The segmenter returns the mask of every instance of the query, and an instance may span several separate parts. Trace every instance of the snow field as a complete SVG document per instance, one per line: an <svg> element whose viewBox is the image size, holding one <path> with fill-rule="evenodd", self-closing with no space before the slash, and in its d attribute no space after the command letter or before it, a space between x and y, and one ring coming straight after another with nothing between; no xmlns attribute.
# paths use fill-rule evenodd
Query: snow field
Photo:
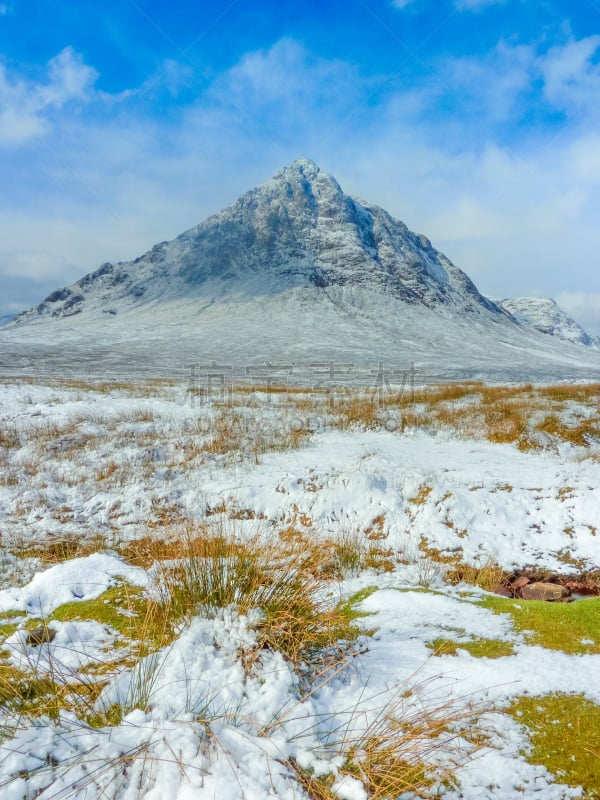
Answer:
<svg viewBox="0 0 600 800"><path fill-rule="evenodd" d="M153 397L133 396L125 389L111 391L5 382L1 387L0 513L3 561L0 608L5 626L1 667L78 683L102 676L101 665L112 662L91 702L103 724L91 724L84 710L65 706L55 714L16 714L4 703L0 731L0 783L4 797L157 798L295 798L307 796L310 775L332 797L357 800L374 794L363 774L347 770L349 754L365 765L369 743L384 740L380 723L398 718L409 732L398 752L445 775L451 763L453 780L431 785L445 798L568 798L583 794L522 755L530 748L525 730L503 710L519 695L579 694L598 704L599 634L589 652L573 655L532 645L507 616L480 605L481 590L445 583L446 567L431 556L438 553L477 565L491 558L507 570L532 564L556 572L598 568L600 515L596 450L567 443L523 452L514 445L458 436L447 429L408 428L403 432L348 425L298 433L295 450L276 445L277 427L256 444L257 425L239 426L227 434L240 448L228 453L225 440L216 447L204 421L223 412L186 403L185 387L157 387ZM66 603L89 607L125 584L151 595L160 572L152 559L130 558L149 539L157 540L154 556L188 530L203 527L269 546L276 562L290 538L338 558L331 574L319 579L320 598L331 610L354 597L350 610L364 632L342 660L308 672L273 647L261 647L264 617L259 610L232 605L191 616L168 641L132 660L116 629L97 619L58 618ZM431 642L444 637L466 642L483 638L511 642L514 655L478 659L460 647L454 655L432 656ZM54 632L50 641L31 643L26 632L41 619ZM568 401L571 415L591 414L588 404ZM415 720L430 721L426 737L415 735ZM359 552L356 559L342 558L337 542ZM256 408L248 401L236 414L257 417ZM448 733L431 722L436 716L448 722ZM113 667L120 648L124 655L120 668ZM122 709L120 717L109 717L116 705ZM488 738L474 745L479 730ZM279 420L283 410L269 410Z"/></svg>

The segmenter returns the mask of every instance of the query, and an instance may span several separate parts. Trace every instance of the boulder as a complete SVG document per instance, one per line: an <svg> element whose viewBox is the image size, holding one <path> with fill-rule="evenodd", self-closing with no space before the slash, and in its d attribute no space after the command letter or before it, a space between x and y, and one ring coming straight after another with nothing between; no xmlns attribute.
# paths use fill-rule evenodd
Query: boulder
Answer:
<svg viewBox="0 0 600 800"><path fill-rule="evenodd" d="M521 595L523 599L530 600L556 601L568 596L570 591L565 587L558 584L539 582L534 582L526 585L521 588Z"/></svg>

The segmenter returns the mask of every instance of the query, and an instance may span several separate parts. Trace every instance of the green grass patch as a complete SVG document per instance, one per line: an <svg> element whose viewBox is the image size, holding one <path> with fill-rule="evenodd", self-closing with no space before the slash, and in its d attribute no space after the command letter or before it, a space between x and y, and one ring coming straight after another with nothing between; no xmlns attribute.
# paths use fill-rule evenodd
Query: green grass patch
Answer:
<svg viewBox="0 0 600 800"><path fill-rule="evenodd" d="M370 616L369 612L361 612L356 609L355 606L364 601L378 590L378 586L368 586L358 591L345 601L339 606L339 611L344 617L350 621Z"/></svg>
<svg viewBox="0 0 600 800"><path fill-rule="evenodd" d="M446 592L424 586L408 586L404 587L394 587L394 591L402 593L425 593L433 595L442 596L448 596ZM472 596L469 592L468 596Z"/></svg>
<svg viewBox="0 0 600 800"><path fill-rule="evenodd" d="M110 588L99 597L93 600L71 602L58 607L47 621L55 620L63 622L79 620L94 620L113 629L127 638L135 638L139 625L139 618L146 613L147 601L142 595L143 589L123 584Z"/></svg>
<svg viewBox="0 0 600 800"><path fill-rule="evenodd" d="M24 617L25 612L21 611L12 610L0 613L0 622L7 620Z"/></svg>
<svg viewBox="0 0 600 800"><path fill-rule="evenodd" d="M515 600L499 597L486 596L478 603L496 613L506 613L512 616L515 629L524 633L528 644L539 645L548 649L558 650L571 654L600 654L600 598L592 598L571 603L555 603L543 601L533 601Z"/></svg>
<svg viewBox="0 0 600 800"><path fill-rule="evenodd" d="M437 638L427 645L434 651L435 656L449 655L456 656L459 649L467 651L475 658L497 658L510 656L514 655L514 648L512 643L505 641L492 639L480 638L465 642L460 642L453 640L441 638Z"/></svg>
<svg viewBox="0 0 600 800"><path fill-rule="evenodd" d="M7 718L17 722L17 726L22 717L33 718L47 715L57 721L61 710L70 709L81 715L81 709L90 709L104 684L75 681L71 683L64 681L52 673L42 674L34 668L28 673L8 664L0 664L0 703Z"/></svg>
<svg viewBox="0 0 600 800"><path fill-rule="evenodd" d="M144 596L143 590L124 583L110 588L95 600L69 602L57 608L50 617L41 621L41 626L51 629L53 621L95 621L114 630L118 636L112 647L122 654L122 658L106 663L101 661L89 664L76 675L63 671L59 660L50 665L48 672L39 670L33 655L26 673L8 665L0 663L0 700L9 718L18 725L20 719L42 716L58 719L61 711L67 709L73 711L90 725L100 726L114 724L118 716L114 708L105 714L97 712L93 704L109 677L147 655L158 651L173 638L174 630L166 608ZM28 618L24 629L31 630L41 627L39 618Z"/></svg>
<svg viewBox="0 0 600 800"><path fill-rule="evenodd" d="M175 620L172 616L170 607L166 604L156 602L144 596L144 590L124 583L110 588L95 600L71 602L58 607L43 624L49 624L53 620L62 621L93 620L113 629L119 636L112 645L117 650L123 650L123 657L117 662L122 665L130 663L133 654L140 658L160 649L172 641L175 635ZM104 667L100 664L93 670L94 674L102 674ZM40 622L32 620L36 625Z"/></svg>
<svg viewBox="0 0 600 800"><path fill-rule="evenodd" d="M582 786L586 800L595 800L600 797L600 707L580 695L554 694L540 697L521 697L510 706L508 713L527 728L533 750L525 756L530 763L542 765L560 781L573 787Z"/></svg>
<svg viewBox="0 0 600 800"><path fill-rule="evenodd" d="M0 625L0 642L3 642L17 630L19 626L18 623L9 623L7 624Z"/></svg>

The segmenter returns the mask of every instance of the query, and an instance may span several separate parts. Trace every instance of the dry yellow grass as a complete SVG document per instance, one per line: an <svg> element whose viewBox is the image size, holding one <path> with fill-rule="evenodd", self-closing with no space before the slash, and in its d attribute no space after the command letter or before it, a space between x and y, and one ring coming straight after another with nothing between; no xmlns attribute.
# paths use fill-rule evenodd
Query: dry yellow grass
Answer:
<svg viewBox="0 0 600 800"><path fill-rule="evenodd" d="M35 558L48 565L57 564L67 560L87 556L104 549L108 546L107 539L100 533L83 537L72 534L57 536L50 536L42 541L6 540L5 545L7 550L19 558Z"/></svg>
<svg viewBox="0 0 600 800"><path fill-rule="evenodd" d="M257 535L242 539L237 535L234 523L221 522L213 526L184 526L168 541L147 537L123 546L120 551L130 562L147 567L153 563L161 576L158 584L161 594L161 601L174 621L186 620L197 614L213 614L220 608L232 606L244 615L253 609L261 611L262 621L259 630L259 648L268 648L280 651L293 664L304 662L314 665L340 651L340 641L355 639L358 632L341 610L317 600L331 576L323 568L323 551L319 543L308 544L304 539L280 538L277 548Z"/></svg>
<svg viewBox="0 0 600 800"><path fill-rule="evenodd" d="M462 436L483 437L493 442L515 444L522 450L540 449L552 442L568 441L582 448L600 440L600 413L585 414L568 422L561 416L572 412L572 402L581 404L582 408L597 409L600 402L600 385L534 387L530 384L520 385L491 386L475 382L462 382L418 387L411 393L403 393L399 398L391 391L382 394L360 392L346 393L340 402L332 405L335 411L334 423L343 429L355 426L370 428L384 426L387 412L396 411L401 421L399 430L411 425L452 430ZM539 415L546 413L546 418L540 422ZM546 434L545 440L538 434Z"/></svg>
<svg viewBox="0 0 600 800"><path fill-rule="evenodd" d="M600 441L600 416L580 420L572 425L567 425L555 412L546 416L544 420L536 425L536 429L563 441L567 441L577 446L583 447L587 447L592 440Z"/></svg>
<svg viewBox="0 0 600 800"><path fill-rule="evenodd" d="M492 557L488 557L482 564L478 565L469 564L457 558L452 564L446 575L446 580L452 584L465 583L477 586L487 591L492 591L506 579L507 575L497 562Z"/></svg>
<svg viewBox="0 0 600 800"><path fill-rule="evenodd" d="M412 690L406 689L401 695L388 703L365 729L358 734L345 736L333 746L329 755L335 756L344 763L335 773L318 777L303 768L292 758L286 763L311 800L336 800L340 795L333 791L334 782L352 778L361 784L370 800L388 800L399 797L438 798L440 785L454 785L454 774L457 766L471 760L483 743L472 742L467 746L457 744L462 732L482 711L471 707L468 701L454 701L427 707L411 704Z"/></svg>
<svg viewBox="0 0 600 800"><path fill-rule="evenodd" d="M3 422L0 425L0 448L12 449L19 447L21 443L19 433L14 425L8 425Z"/></svg>
<svg viewBox="0 0 600 800"><path fill-rule="evenodd" d="M413 497L407 501L415 505L423 505L431 493L433 489L433 487L427 484L420 484L417 494Z"/></svg>
<svg viewBox="0 0 600 800"><path fill-rule="evenodd" d="M219 455L238 456L245 454L251 454L257 462L260 455L272 451L283 451L300 447L310 437L310 432L301 422L285 417L265 418L251 414L243 413L243 409L235 407L220 410L206 425L207 429L203 442L191 443L191 452Z"/></svg>
<svg viewBox="0 0 600 800"><path fill-rule="evenodd" d="M575 401L585 403L597 403L600 397L600 383L590 383L592 384L576 385L563 384L552 386L541 387L537 389L537 393L542 397L546 397L554 401Z"/></svg>

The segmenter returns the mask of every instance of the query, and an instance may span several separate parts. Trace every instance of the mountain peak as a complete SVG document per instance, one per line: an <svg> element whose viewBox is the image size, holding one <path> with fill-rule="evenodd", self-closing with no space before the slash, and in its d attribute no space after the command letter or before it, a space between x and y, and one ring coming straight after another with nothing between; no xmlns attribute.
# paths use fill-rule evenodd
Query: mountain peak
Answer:
<svg viewBox="0 0 600 800"><path fill-rule="evenodd" d="M286 169L300 171L305 174L309 173L313 173L315 174L321 172L321 168L312 160L306 157L299 157L292 162Z"/></svg>
<svg viewBox="0 0 600 800"><path fill-rule="evenodd" d="M301 157L281 169L273 176L272 180L278 183L282 182L294 186L301 186L305 188L316 184L331 187L336 194L342 194L342 190L339 184L332 174L323 169L310 159L305 157Z"/></svg>
<svg viewBox="0 0 600 800"><path fill-rule="evenodd" d="M518 297L499 300L499 304L517 320L519 324L533 329L541 333L567 341L600 350L600 340L596 337L591 336L553 299L549 297Z"/></svg>
<svg viewBox="0 0 600 800"><path fill-rule="evenodd" d="M499 309L479 294L472 282L424 237L416 235L382 209L346 195L334 177L311 160L303 157L282 168L268 182L244 194L235 203L169 242L160 243L132 262L104 265L72 286L52 292L37 308L22 315L21 320L40 316L69 317L90 311L110 317L167 299L194 298L205 307L232 297L249 299L278 295L300 287L319 290L340 286L394 298L412 305L499 315Z"/></svg>
<svg viewBox="0 0 600 800"><path fill-rule="evenodd" d="M383 360L398 363L421 359L425 365L437 364L445 377L453 370L488 370L530 377L532 352L541 356L540 367L597 369L600 356L589 352L577 360L577 351L565 353L555 331L576 345L590 343L563 320L554 320L558 310L550 301L534 300L523 301L537 328L556 335L543 338L516 319L515 306L506 302L506 310L481 295L470 279L423 236L412 232L383 209L344 193L334 177L308 158L299 158L222 210L170 241L160 242L131 262L105 263L70 286L56 289L42 302L0 329L0 362L5 356L13 365L13 343L25 343L20 364L45 363L74 352L74 364L89 365L106 353L105 365L166 364L171 372L180 364L219 359L216 363L235 363L235 359L293 362Z"/></svg>

